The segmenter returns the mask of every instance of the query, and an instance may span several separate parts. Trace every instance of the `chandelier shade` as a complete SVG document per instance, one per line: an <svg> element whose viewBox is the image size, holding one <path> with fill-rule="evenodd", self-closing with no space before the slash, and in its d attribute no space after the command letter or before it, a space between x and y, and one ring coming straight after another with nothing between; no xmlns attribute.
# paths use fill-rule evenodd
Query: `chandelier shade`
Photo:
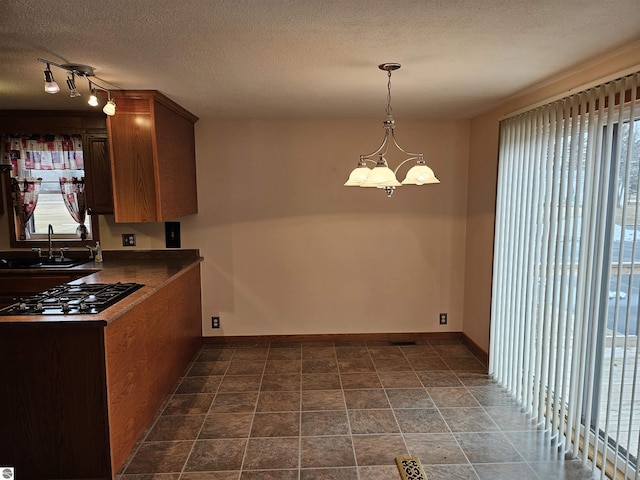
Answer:
<svg viewBox="0 0 640 480"><path fill-rule="evenodd" d="M391 197L397 187L404 185L420 185L440 183L432 169L427 166L422 153L411 153L400 146L395 137L395 121L391 113L391 75L392 71L399 69L401 65L397 63L385 63L378 66L382 70L388 73L387 93L387 102L386 117L383 123L385 134L381 144L373 153L361 155L357 167L352 171L344 186L376 187L384 189L388 197ZM394 169L390 168L385 156L390 145L394 145L401 152L409 156ZM400 183L397 178L398 170L410 161L416 162L414 166L409 169L404 180ZM366 162L375 163L375 168L369 169ZM377 156L378 160L372 160Z"/></svg>
<svg viewBox="0 0 640 480"><path fill-rule="evenodd" d="M440 183L439 179L436 178L434 173L432 169L426 165L422 165L418 164L410 168L405 178L402 182L403 185L418 185L433 184Z"/></svg>
<svg viewBox="0 0 640 480"><path fill-rule="evenodd" d="M371 171L364 163L358 165L351 173L347 181L344 185L347 186L360 186L364 182Z"/></svg>
<svg viewBox="0 0 640 480"><path fill-rule="evenodd" d="M374 168L370 170L367 176L359 186L362 187L376 187L380 188L397 187L402 185L397 179L393 170L388 167L386 161L382 156Z"/></svg>

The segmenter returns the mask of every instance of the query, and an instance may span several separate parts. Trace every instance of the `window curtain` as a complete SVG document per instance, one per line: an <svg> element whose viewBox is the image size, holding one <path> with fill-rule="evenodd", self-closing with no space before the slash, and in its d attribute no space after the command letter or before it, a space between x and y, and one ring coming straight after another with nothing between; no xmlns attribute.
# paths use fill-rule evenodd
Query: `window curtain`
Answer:
<svg viewBox="0 0 640 480"><path fill-rule="evenodd" d="M640 201L638 197L640 156L640 112L637 73L502 121L500 125L499 169L496 214L491 319L490 372L519 402L540 428L547 431L560 450L580 459L586 465L594 462L601 467L602 476L638 479L640 420L640 357L638 346L640 286Z"/></svg>
<svg viewBox="0 0 640 480"><path fill-rule="evenodd" d="M30 238L29 231L27 227L29 221L36 207L38 199L40 187L42 179L38 178L11 178L11 185L13 206L20 230L20 240L25 240Z"/></svg>
<svg viewBox="0 0 640 480"><path fill-rule="evenodd" d="M78 178L74 177L68 178L62 176L59 180L61 193L68 211L74 220L79 225L76 231L77 236L84 240L87 238L88 232L85 222L87 209L85 195L85 184L84 177Z"/></svg>
<svg viewBox="0 0 640 480"><path fill-rule="evenodd" d="M33 135L29 136L9 134L3 138L5 163L11 163L11 177L17 177L27 170L71 170L84 169L84 164L81 135Z"/></svg>

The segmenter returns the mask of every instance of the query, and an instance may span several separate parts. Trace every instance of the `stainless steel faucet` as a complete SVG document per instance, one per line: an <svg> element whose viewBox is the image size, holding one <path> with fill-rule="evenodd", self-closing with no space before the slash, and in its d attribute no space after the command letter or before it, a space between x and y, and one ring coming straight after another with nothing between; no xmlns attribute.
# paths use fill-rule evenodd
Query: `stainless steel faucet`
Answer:
<svg viewBox="0 0 640 480"><path fill-rule="evenodd" d="M48 227L48 259L51 260L53 259L53 249L52 242L53 228L51 224L49 224Z"/></svg>

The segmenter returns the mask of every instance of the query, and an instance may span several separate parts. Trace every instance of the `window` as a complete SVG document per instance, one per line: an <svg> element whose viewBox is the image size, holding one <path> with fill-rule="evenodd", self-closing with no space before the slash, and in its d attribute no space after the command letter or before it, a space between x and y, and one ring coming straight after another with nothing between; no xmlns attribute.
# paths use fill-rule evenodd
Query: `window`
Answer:
<svg viewBox="0 0 640 480"><path fill-rule="evenodd" d="M637 200L640 164L640 74L634 74L501 122L498 191L496 214L491 332L490 372L510 391L536 421L564 451L582 459L584 465L592 458L608 477L638 478L640 415L640 349L638 343L640 287L640 205Z"/></svg>
<svg viewBox="0 0 640 480"><path fill-rule="evenodd" d="M610 149L610 169L612 173L608 191L606 218L607 222L604 271L607 285L602 302L606 307L598 318L598 330L604 333L604 341L596 342L594 355L601 360L601 368L596 371L593 386L593 396L602 399L600 403L594 403L591 414L591 429L613 448L620 452L637 468L638 460L640 425L638 418L640 411L640 399L635 398L638 374L637 339L639 322L638 307L640 287L640 209L637 201L638 183L638 172L640 164L640 111L631 119L628 109L623 118L607 124L601 133L605 139L611 129L611 141L605 143L605 148Z"/></svg>
<svg viewBox="0 0 640 480"><path fill-rule="evenodd" d="M39 246L49 238L49 225L53 231L51 238L68 246L92 242L98 239L96 222L87 211L84 178L84 159L81 135L5 135L3 139L3 154L9 158L11 163L11 173L7 188L9 199L8 204L12 211L9 220L15 235L11 242L12 246Z"/></svg>

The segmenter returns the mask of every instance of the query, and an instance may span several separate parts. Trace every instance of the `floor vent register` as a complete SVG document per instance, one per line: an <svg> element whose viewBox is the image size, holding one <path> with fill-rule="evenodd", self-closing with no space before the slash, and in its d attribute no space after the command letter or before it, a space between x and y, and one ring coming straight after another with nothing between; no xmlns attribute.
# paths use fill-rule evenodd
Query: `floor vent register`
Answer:
<svg viewBox="0 0 640 480"><path fill-rule="evenodd" d="M402 480L428 480L420 461L417 456L399 456L395 458Z"/></svg>

